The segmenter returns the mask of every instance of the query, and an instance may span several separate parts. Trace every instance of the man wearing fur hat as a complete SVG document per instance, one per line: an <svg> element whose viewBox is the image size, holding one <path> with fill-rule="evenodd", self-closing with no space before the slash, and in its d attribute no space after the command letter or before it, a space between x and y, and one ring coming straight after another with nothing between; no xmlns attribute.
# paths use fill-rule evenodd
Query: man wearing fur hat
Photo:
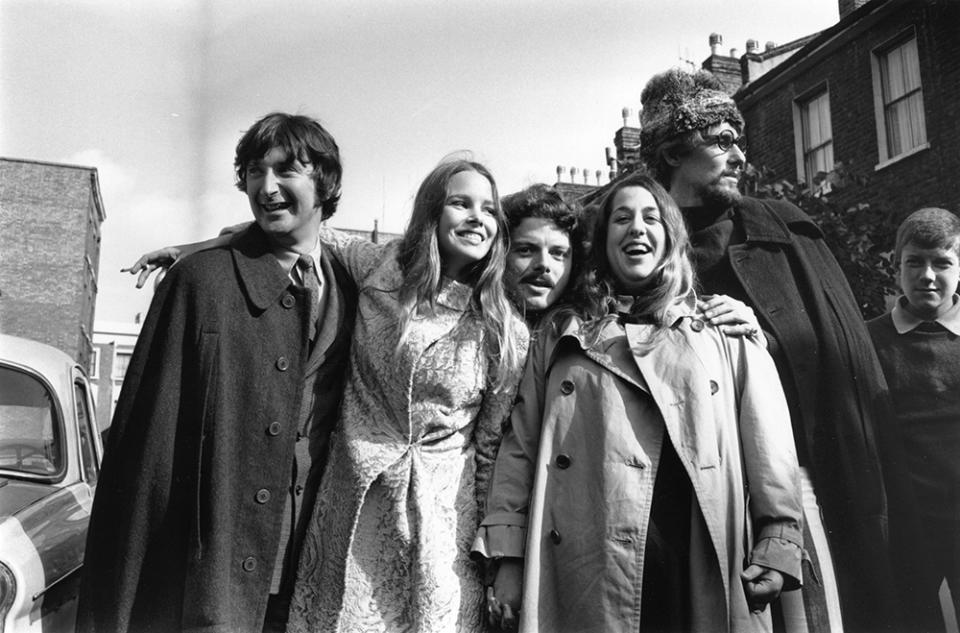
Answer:
<svg viewBox="0 0 960 633"><path fill-rule="evenodd" d="M646 164L675 199L687 219L701 291L715 295L727 295L752 307L763 329L789 401L798 456L803 467L805 549L810 553L817 578L808 573L802 590L783 594L780 605L787 631L881 631L895 626L893 579L888 557L886 494L880 466L887 424L882 420L885 387L879 365L852 293L818 226L797 207L784 201L760 200L742 196L738 187L745 163L742 115L716 78L705 70L692 74L675 68L652 78L642 92L641 153Z"/></svg>

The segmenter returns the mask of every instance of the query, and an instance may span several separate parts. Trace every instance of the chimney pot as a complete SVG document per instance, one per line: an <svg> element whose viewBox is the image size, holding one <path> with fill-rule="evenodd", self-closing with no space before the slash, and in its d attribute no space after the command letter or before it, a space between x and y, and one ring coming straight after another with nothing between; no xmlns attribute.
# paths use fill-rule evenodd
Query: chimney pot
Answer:
<svg viewBox="0 0 960 633"><path fill-rule="evenodd" d="M588 183L589 175L589 170L586 168L582 168L581 170L583 178L584 184L590 184Z"/></svg>
<svg viewBox="0 0 960 633"><path fill-rule="evenodd" d="M721 46L723 42L722 35L718 33L711 33L709 37L709 44L711 51L711 55L717 55Z"/></svg>
<svg viewBox="0 0 960 633"><path fill-rule="evenodd" d="M561 165L557 165L556 170L558 182L562 181L562 177L564 172L565 172L565 168Z"/></svg>
<svg viewBox="0 0 960 633"><path fill-rule="evenodd" d="M737 58L739 57L738 51L739 50L735 48L731 48L730 51L730 57Z"/></svg>
<svg viewBox="0 0 960 633"><path fill-rule="evenodd" d="M570 167L569 169L570 177L570 181L571 183L575 183L575 179L578 172L578 169L575 167Z"/></svg>
<svg viewBox="0 0 960 633"><path fill-rule="evenodd" d="M630 108L626 107L622 107L621 114L623 121L623 127L628 127L628 120L630 116Z"/></svg>
<svg viewBox="0 0 960 633"><path fill-rule="evenodd" d="M602 170L598 169L595 172L596 181L598 186L601 184Z"/></svg>
<svg viewBox="0 0 960 633"><path fill-rule="evenodd" d="M765 49L766 51L770 51L776 48L776 43L773 41L767 41L765 45Z"/></svg>
<svg viewBox="0 0 960 633"><path fill-rule="evenodd" d="M758 41L754 39L748 39L746 43L746 49L748 54L756 52L759 46Z"/></svg>

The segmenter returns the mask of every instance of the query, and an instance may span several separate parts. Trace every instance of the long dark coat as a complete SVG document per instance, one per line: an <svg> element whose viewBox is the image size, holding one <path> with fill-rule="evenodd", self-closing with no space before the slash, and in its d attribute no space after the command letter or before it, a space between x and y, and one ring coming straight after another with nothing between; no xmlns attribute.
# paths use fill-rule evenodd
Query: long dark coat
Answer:
<svg viewBox="0 0 960 633"><path fill-rule="evenodd" d="M308 361L306 293L292 283L269 249L263 232L255 225L236 236L230 246L197 253L172 268L157 290L136 347L117 406L92 513L80 596L79 631L113 633L150 631L261 632L277 555L286 494L291 484L295 442ZM318 418L336 415L344 369L342 361L321 363L316 380L307 382L329 391L319 397ZM352 314L333 345L345 352ZM335 281L344 283L338 266Z"/></svg>
<svg viewBox="0 0 960 633"><path fill-rule="evenodd" d="M836 569L845 627L852 631L876 631L886 629L894 619L896 602L888 556L888 508L881 462L890 445L886 386L876 354L847 280L827 246L819 228L798 208L786 202L745 198L738 209L747 240L728 249L729 262L763 328L771 335L788 396L793 393L792 413L802 419L803 436L796 439L802 443L824 520Z"/></svg>

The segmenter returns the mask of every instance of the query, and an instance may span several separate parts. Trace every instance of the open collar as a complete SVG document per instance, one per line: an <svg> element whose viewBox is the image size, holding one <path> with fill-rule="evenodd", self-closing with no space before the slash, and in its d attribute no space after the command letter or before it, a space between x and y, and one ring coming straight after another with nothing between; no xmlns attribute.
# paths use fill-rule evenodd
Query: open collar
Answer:
<svg viewBox="0 0 960 633"><path fill-rule="evenodd" d="M891 317L898 334L904 334L910 332L925 321L914 315L905 308L906 298L901 295L897 300L891 313ZM953 306L942 316L934 321L954 334L960 336L960 296L954 294L953 299Z"/></svg>

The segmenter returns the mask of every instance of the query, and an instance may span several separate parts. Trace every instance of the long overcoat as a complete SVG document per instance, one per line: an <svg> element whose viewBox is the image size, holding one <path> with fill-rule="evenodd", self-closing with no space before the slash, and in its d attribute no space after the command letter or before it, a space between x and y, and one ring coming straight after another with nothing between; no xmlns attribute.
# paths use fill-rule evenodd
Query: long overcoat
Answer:
<svg viewBox="0 0 960 633"><path fill-rule="evenodd" d="M193 254L172 268L157 289L131 361L115 413L91 517L79 607L79 631L103 633L193 631L209 633L260 633L277 556L285 498L289 487L304 380L315 371L317 425L336 414L344 366L323 361L324 354L309 356L304 327L309 317L304 290L294 286L269 249L263 232L254 224L226 246ZM349 321L330 340L331 349L345 348L349 335ZM338 266L329 261L336 276L334 292L350 287Z"/></svg>
<svg viewBox="0 0 960 633"><path fill-rule="evenodd" d="M728 260L752 307L783 362L781 378L792 383L786 392L795 394L794 415L802 421L803 434L796 440L803 443L814 487L821 507L835 565L844 622L851 631L886 630L897 615L892 572L888 557L889 535L888 494L901 497L907 494L894 474L900 467L899 449L889 415L886 385L877 356L847 280L815 223L797 207L785 202L745 198L737 208L745 234L745 243L729 247ZM897 528L903 530L910 517L902 517ZM884 467L892 472L884 484Z"/></svg>
<svg viewBox="0 0 960 633"><path fill-rule="evenodd" d="M352 240L334 231L320 233L326 248L338 256L357 283L359 294L358 314L342 411L333 439L313 524L307 532L288 630L297 632L410 631L436 633L481 631L483 590L480 574L468 552L479 520L479 504L516 387L495 391L481 320L472 306L472 286L445 279L432 313L416 315L403 345L398 348L400 309L397 293L402 277L396 257L398 242L382 245ZM514 314L512 334L525 354L527 332L520 317Z"/></svg>
<svg viewBox="0 0 960 633"><path fill-rule="evenodd" d="M654 483L662 443L671 442L692 484L695 499L691 529L692 630L698 632L770 630L769 608L760 616L749 611L739 575L745 564L755 563L783 571L788 587L797 587L802 550L799 475L787 409L772 360L752 338L725 338L686 309L671 317L673 324L649 345L650 326L605 319L582 325L575 317L557 335L540 337L534 344L496 463L487 508L473 551L487 558L525 556L520 631L634 633L639 630L644 556Z"/></svg>

